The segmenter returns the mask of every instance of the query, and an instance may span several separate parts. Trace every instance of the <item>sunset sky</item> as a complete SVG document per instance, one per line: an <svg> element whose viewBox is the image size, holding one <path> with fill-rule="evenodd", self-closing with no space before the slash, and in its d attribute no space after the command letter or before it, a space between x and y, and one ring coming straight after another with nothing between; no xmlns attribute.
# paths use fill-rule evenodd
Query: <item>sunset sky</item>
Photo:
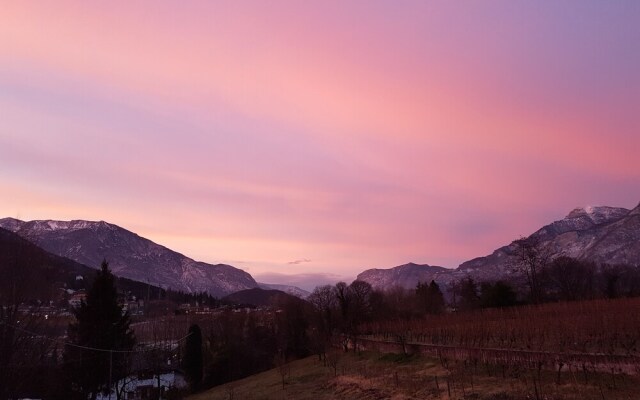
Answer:
<svg viewBox="0 0 640 400"><path fill-rule="evenodd" d="M106 220L200 261L230 264L248 271L259 281L311 284L352 278L366 268L388 268L412 261L454 268L470 258L491 253L494 249L586 205L636 206L640 200L640 1L305 1L73 2L59 1L1 2L0 19L0 218Z"/></svg>

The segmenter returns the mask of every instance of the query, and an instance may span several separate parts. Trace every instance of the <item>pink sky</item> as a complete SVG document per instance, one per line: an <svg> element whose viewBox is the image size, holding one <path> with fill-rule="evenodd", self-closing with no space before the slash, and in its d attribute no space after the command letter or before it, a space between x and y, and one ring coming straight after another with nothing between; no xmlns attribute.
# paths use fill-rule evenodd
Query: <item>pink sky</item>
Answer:
<svg viewBox="0 0 640 400"><path fill-rule="evenodd" d="M286 2L107 2L3 2L0 18L0 215L25 219L85 219L110 221L198 260L236 265L262 280L301 281L279 275L302 274L308 280L351 278L368 267L386 268L412 261L450 267L490 251L567 214L573 207L589 205L635 206L640 200L640 4L635 1L483 2Z"/></svg>

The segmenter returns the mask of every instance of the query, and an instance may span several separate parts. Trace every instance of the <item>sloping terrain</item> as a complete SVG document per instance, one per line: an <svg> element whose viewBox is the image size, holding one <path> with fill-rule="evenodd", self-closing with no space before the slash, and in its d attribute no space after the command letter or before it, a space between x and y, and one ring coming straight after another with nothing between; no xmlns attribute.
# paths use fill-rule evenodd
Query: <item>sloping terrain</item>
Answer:
<svg viewBox="0 0 640 400"><path fill-rule="evenodd" d="M444 400L462 399L497 400L545 399L570 400L633 399L637 394L638 376L613 377L609 374L589 373L586 381L583 375L565 368L560 375L554 371L538 371L519 368L500 368L450 361L445 364L436 358L367 352L356 354L339 351L327 355L327 362L319 361L317 355L291 362L287 365L216 387L188 397L189 400L225 400L229 399L264 400L294 399L299 400L331 400L335 399L352 400L413 400L421 399Z"/></svg>
<svg viewBox="0 0 640 400"><path fill-rule="evenodd" d="M200 292L207 292L215 296L222 296L240 290L257 287L255 280L246 272L231 266L223 264L214 265L196 261L120 227L103 221L97 222L77 220L73 221L33 221L25 222L10 218L0 219L0 227L10 230L49 252L97 269L100 265L103 259L107 259L114 274L134 280L189 293Z"/></svg>
<svg viewBox="0 0 640 400"><path fill-rule="evenodd" d="M51 254L10 231L0 228L0 299L6 304L11 304L15 301L19 302L40 300L42 302L58 299L60 290L65 287L76 289L86 288L93 280L96 270L66 258ZM140 297L149 289L147 284L118 277L117 284L120 290L129 291ZM77 280L78 276L82 276L83 280Z"/></svg>

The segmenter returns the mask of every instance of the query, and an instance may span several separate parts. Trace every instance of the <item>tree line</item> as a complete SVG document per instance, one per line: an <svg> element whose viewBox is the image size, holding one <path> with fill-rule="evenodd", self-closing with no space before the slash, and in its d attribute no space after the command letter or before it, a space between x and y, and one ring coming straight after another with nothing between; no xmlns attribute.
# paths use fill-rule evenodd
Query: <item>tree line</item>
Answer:
<svg viewBox="0 0 640 400"><path fill-rule="evenodd" d="M469 275L450 282L443 287L434 281L418 283L415 288L392 287L385 290L373 288L369 283L357 280L349 284L344 282L316 287L306 301L283 296L270 310L245 311L229 308L213 316L202 317L185 330L186 340L179 345L180 367L187 375L194 391L244 377L273 367L286 365L289 360L315 354L326 363L332 362L327 357L330 349L340 347L344 350L357 347L359 338L383 323L398 328L389 330L397 342L405 345L409 339L406 327L419 321L446 321L432 317L478 309L492 309L539 303L640 296L640 274L637 267L600 265L567 257L552 257L535 241L524 239L515 243L514 279L510 281L477 282ZM68 337L63 345L47 336L48 325L41 320L19 314L17 306L25 296L17 290L0 292L0 400L31 394L38 385L48 398L94 398L110 389L142 364L157 369L174 355L169 347L148 348L137 346L130 317L117 302L116 280L104 262L85 300L74 312L74 318L68 327ZM216 307L222 303L206 294L188 295L177 292L157 290L159 298L176 302L194 301ZM29 275L18 275L15 283L28 284ZM470 326L461 337L477 338ZM121 398L123 386L115 388L114 398ZM154 337L153 343L168 343L167 338ZM492 333L497 340L511 340L505 336ZM30 380L38 382L28 388Z"/></svg>

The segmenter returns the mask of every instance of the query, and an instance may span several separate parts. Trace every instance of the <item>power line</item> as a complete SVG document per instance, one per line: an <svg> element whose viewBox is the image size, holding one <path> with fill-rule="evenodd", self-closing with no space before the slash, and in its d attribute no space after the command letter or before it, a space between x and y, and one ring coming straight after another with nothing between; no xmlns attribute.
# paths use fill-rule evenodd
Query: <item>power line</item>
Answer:
<svg viewBox="0 0 640 400"><path fill-rule="evenodd" d="M123 350L111 349L97 348L89 346L85 346L65 341L60 339L54 338L49 337L40 333L35 332L16 326L0 321L0 324L4 325L9 327L53 342L63 344L63 345L87 350L104 352L117 353L137 353L148 352L157 350L156 348L135 350ZM174 343L179 343L188 337L193 333L189 333L183 337L171 342Z"/></svg>

